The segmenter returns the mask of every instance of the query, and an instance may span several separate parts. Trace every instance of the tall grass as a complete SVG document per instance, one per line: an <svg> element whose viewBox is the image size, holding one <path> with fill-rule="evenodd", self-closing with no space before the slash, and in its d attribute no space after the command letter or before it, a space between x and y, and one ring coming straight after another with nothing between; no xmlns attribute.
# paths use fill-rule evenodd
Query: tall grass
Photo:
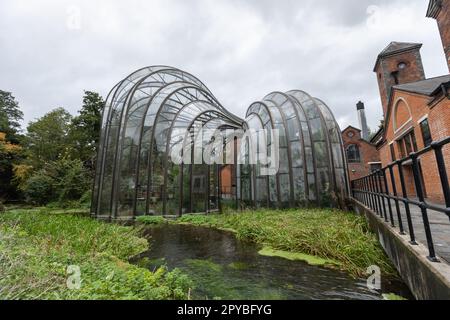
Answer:
<svg viewBox="0 0 450 320"><path fill-rule="evenodd" d="M49 209L19 210L0 214L0 287L0 299L163 299L186 298L191 282L177 270L170 272L162 268L153 273L148 270L129 264L128 259L148 249L148 242L139 236L138 230L134 228L104 223L79 215L56 213L49 213ZM81 289L70 290L66 284L68 276L66 272L69 265L79 266L81 273Z"/></svg>
<svg viewBox="0 0 450 320"><path fill-rule="evenodd" d="M381 267L385 274L395 275L395 270L384 253L374 234L368 230L365 219L352 213L329 209L298 209L281 211L273 210L267 210L247 211L242 213L206 216L193 216L187 215L180 218L178 222L224 229L232 229L239 238L252 241L279 250L309 254L325 259L335 260L339 263L341 268L356 276L364 276L368 267L374 265Z"/></svg>

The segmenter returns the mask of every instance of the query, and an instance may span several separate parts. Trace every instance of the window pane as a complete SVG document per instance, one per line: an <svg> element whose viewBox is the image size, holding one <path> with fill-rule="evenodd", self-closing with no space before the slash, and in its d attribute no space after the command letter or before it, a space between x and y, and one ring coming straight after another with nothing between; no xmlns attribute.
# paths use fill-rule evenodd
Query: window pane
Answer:
<svg viewBox="0 0 450 320"><path fill-rule="evenodd" d="M370 169L372 173L374 172L382 169L382 164L370 164Z"/></svg>
<svg viewBox="0 0 450 320"><path fill-rule="evenodd" d="M421 128L424 146L426 147L430 146L432 142L432 138L430 129L428 119L427 119L420 123Z"/></svg>
<svg viewBox="0 0 450 320"><path fill-rule="evenodd" d="M415 135L414 130L411 134L411 139L413 147L413 151L416 152L418 151L418 149Z"/></svg>
<svg viewBox="0 0 450 320"><path fill-rule="evenodd" d="M398 143L398 147L400 154L400 158L404 158L406 153L405 150L404 144L404 140L403 139L397 142Z"/></svg>
<svg viewBox="0 0 450 320"><path fill-rule="evenodd" d="M404 138L406 150L408 156L412 151L413 151L411 139L411 135L408 135Z"/></svg>
<svg viewBox="0 0 450 320"><path fill-rule="evenodd" d="M356 163L362 161L360 160L360 156L359 147L356 145L349 145L347 149L347 153L348 161L351 163Z"/></svg>
<svg viewBox="0 0 450 320"><path fill-rule="evenodd" d="M391 144L390 146L391 156L392 161L396 161L396 157L394 145L395 144Z"/></svg>

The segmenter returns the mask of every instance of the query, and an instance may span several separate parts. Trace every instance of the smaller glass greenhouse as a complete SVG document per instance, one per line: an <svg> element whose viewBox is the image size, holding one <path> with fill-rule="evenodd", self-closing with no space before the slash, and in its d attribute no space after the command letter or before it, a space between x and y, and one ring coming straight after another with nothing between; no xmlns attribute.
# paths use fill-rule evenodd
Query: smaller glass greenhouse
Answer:
<svg viewBox="0 0 450 320"><path fill-rule="evenodd" d="M348 184L345 167L346 163L340 131L332 113L325 103L299 90L290 91L286 93L274 92L249 107L245 120L228 112L201 81L190 74L175 68L163 66L154 66L140 69L118 83L109 94L104 108L91 211L97 218L127 220L140 215L179 216L188 213L207 213L221 210L223 206L231 206L235 208L262 207L284 208L306 206L327 206L342 207L348 194Z"/></svg>

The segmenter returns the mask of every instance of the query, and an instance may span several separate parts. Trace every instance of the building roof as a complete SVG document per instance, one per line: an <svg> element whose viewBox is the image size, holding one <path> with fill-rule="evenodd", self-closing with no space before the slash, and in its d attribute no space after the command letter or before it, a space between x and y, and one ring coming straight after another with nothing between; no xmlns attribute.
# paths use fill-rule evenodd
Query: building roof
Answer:
<svg viewBox="0 0 450 320"><path fill-rule="evenodd" d="M436 19L439 14L442 7L442 0L430 0L430 1L427 12L426 17L432 18Z"/></svg>
<svg viewBox="0 0 450 320"><path fill-rule="evenodd" d="M384 125L380 127L376 133L375 133L370 141L371 144L377 145L383 140L384 134Z"/></svg>
<svg viewBox="0 0 450 320"><path fill-rule="evenodd" d="M395 42L392 42L378 55L376 63L374 68L374 72L376 72L376 70L381 59L389 56L416 49L420 49L423 45L419 43L397 42L393 41Z"/></svg>
<svg viewBox="0 0 450 320"><path fill-rule="evenodd" d="M393 87L394 89L424 95L429 97L433 97L439 94L442 90L442 88L448 88L450 85L450 75L447 75L428 79L411 83L399 85ZM394 94L390 94L389 105L386 117L386 123L389 123L391 115L392 110L392 106ZM379 134L383 133L383 139L375 143L378 144L385 141L386 131L380 130L372 140L373 143L377 139ZM395 91L392 89L392 93Z"/></svg>
<svg viewBox="0 0 450 320"><path fill-rule="evenodd" d="M428 96L432 96L435 91L440 88L442 84L450 81L450 75L447 75L428 79L411 83L399 85L394 86L394 89L415 93Z"/></svg>
<svg viewBox="0 0 450 320"><path fill-rule="evenodd" d="M347 127L343 130L342 129L342 133L343 133L348 130L351 129L361 132L361 129L359 129L353 126L350 125Z"/></svg>

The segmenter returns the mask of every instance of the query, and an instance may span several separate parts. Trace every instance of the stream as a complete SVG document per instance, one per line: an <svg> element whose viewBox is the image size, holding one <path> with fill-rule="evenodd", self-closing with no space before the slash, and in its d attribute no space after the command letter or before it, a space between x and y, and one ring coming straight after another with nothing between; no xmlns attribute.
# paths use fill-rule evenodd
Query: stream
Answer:
<svg viewBox="0 0 450 320"><path fill-rule="evenodd" d="M301 261L292 261L282 258L261 256L257 252L262 248L252 243L240 241L231 233L200 227L181 225L167 225L146 229L146 235L150 239L151 249L132 261L153 271L164 264L171 270L178 267L193 280L195 285L191 298L196 299L261 300L331 300L335 299L346 300L378 300L383 298L381 293L369 290L364 279L357 279L350 277L347 273L323 267L313 266ZM381 290L385 293L393 293L412 300L411 294L404 283L397 281L391 281L384 279Z"/></svg>

